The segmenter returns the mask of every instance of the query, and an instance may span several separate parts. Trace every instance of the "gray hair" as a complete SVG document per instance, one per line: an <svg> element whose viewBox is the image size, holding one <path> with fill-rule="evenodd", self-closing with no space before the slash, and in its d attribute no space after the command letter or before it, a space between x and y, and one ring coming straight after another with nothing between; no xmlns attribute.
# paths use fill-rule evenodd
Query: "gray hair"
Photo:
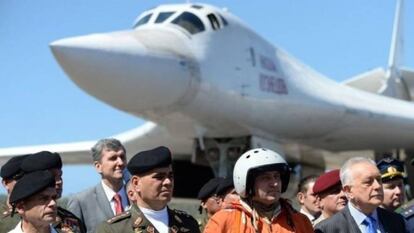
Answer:
<svg viewBox="0 0 414 233"><path fill-rule="evenodd" d="M364 163L369 163L374 165L375 167L376 165L376 164L372 159L364 157L355 157L348 159L341 168L340 171L340 178L342 185L342 186L351 184L353 180L354 177L351 177L350 175L351 169L355 164Z"/></svg>
<svg viewBox="0 0 414 233"><path fill-rule="evenodd" d="M97 142L91 149L91 150L93 161L100 161L102 157L102 151L105 149L107 149L115 151L123 150L126 154L126 150L125 148L119 140L113 138L110 138L106 139L102 139Z"/></svg>

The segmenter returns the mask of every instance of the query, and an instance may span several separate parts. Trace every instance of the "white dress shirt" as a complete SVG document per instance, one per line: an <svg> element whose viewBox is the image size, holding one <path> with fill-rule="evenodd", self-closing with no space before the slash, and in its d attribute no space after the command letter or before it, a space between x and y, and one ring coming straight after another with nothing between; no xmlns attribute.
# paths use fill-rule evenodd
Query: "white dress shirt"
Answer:
<svg viewBox="0 0 414 233"><path fill-rule="evenodd" d="M169 222L167 207L166 207L161 210L157 211L149 209L143 208L144 207L139 207L142 212L147 219L152 223L159 233L168 233L169 231L169 226L168 228Z"/></svg>
<svg viewBox="0 0 414 233"><path fill-rule="evenodd" d="M109 187L102 181L101 182L102 186L106 196L110 204L111 208L112 212L113 210L114 215L116 215L115 204L115 202L113 198L116 193L115 191L114 191ZM124 211L128 209L129 205L128 197L127 197L125 189L125 186L123 186L119 192L118 190L118 194L120 194L122 203L122 206Z"/></svg>

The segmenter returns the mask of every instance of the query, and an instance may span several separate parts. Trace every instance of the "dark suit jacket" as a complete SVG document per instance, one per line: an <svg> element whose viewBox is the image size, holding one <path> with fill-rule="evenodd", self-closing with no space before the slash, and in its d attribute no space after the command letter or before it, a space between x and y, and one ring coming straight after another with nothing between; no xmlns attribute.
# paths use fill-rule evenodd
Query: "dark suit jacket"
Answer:
<svg viewBox="0 0 414 233"><path fill-rule="evenodd" d="M70 211L83 221L86 227L88 233L95 233L97 225L115 216L111 208L110 203L107 198L104 191L101 182L98 185L76 194L69 198L68 203L68 210Z"/></svg>
<svg viewBox="0 0 414 233"><path fill-rule="evenodd" d="M362 233L359 229L357 224L351 215L347 205L345 208L331 217L321 222L315 226L315 233ZM378 218L383 228L386 233L405 233L406 231L404 219L401 215L385 210L381 208L377 208Z"/></svg>

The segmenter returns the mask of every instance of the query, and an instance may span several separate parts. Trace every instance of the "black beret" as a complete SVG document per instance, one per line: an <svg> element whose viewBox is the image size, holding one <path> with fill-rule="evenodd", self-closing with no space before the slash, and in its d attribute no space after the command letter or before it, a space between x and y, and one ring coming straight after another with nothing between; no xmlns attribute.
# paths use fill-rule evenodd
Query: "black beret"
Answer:
<svg viewBox="0 0 414 233"><path fill-rule="evenodd" d="M23 172L28 173L35 171L52 169L54 168L61 169L62 167L62 161L60 156L58 153L54 153L47 151L42 151L40 152L28 155L24 160L21 165L21 170L22 168Z"/></svg>
<svg viewBox="0 0 414 233"><path fill-rule="evenodd" d="M165 167L171 165L172 161L171 154L170 150L167 147L162 146L149 150L140 152L134 155L128 163L127 168L129 172L133 175L146 173L151 170L156 168Z"/></svg>
<svg viewBox="0 0 414 233"><path fill-rule="evenodd" d="M23 161L27 156L28 155L20 155L22 156L17 156L13 157L6 162L1 168L0 174L3 179L8 179L13 178L20 173L21 173L21 165Z"/></svg>
<svg viewBox="0 0 414 233"><path fill-rule="evenodd" d="M405 176L404 167L404 163L398 160L391 157L386 157L388 158L384 158L377 162L377 166L380 171L381 175L382 182L397 178L404 178Z"/></svg>
<svg viewBox="0 0 414 233"><path fill-rule="evenodd" d="M217 194L217 189L220 183L220 182L224 179L220 177L217 177L210 179L207 183L203 185L198 194L197 199L202 200L202 201L205 200L210 197Z"/></svg>
<svg viewBox="0 0 414 233"><path fill-rule="evenodd" d="M12 204L25 199L43 190L48 187L55 187L55 180L53 175L48 171L37 171L30 173L26 174L18 181L16 183L10 195L9 201L11 205Z"/></svg>
<svg viewBox="0 0 414 233"><path fill-rule="evenodd" d="M234 188L233 178L232 177L228 177L221 180L216 190L217 195L222 195L226 193L229 189Z"/></svg>

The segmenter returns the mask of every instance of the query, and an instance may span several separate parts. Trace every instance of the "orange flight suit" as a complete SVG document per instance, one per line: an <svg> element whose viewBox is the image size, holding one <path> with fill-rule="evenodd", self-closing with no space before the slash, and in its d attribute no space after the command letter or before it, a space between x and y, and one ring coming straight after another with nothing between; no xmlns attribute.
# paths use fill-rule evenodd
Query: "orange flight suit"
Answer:
<svg viewBox="0 0 414 233"><path fill-rule="evenodd" d="M280 199L281 210L280 213L269 222L266 218L262 218L258 216L257 212L253 211L246 203L242 201L234 202L230 207L221 210L212 216L205 227L204 233L280 233L285 233L289 232L302 233L314 233L313 228L311 223L306 216L293 209L293 208L285 199Z"/></svg>

